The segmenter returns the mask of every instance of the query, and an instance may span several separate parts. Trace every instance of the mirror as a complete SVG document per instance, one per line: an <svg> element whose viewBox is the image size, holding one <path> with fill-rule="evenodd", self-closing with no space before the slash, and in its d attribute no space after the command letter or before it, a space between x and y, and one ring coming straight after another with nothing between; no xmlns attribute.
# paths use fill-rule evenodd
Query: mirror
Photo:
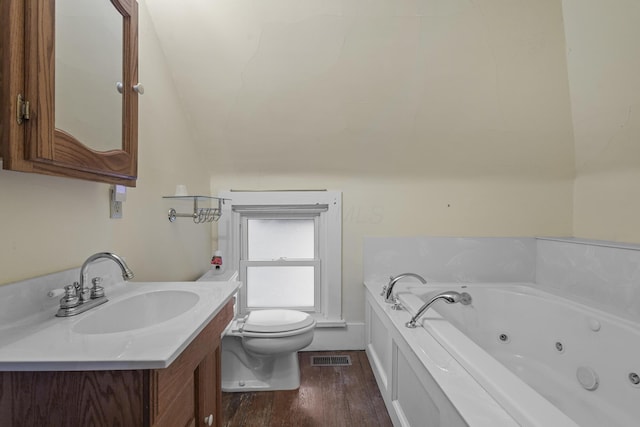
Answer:
<svg viewBox="0 0 640 427"><path fill-rule="evenodd" d="M123 21L120 13L109 0L55 0L55 128L62 130L93 150L100 152L122 149L122 136L123 98L116 88L117 83L123 81Z"/></svg>

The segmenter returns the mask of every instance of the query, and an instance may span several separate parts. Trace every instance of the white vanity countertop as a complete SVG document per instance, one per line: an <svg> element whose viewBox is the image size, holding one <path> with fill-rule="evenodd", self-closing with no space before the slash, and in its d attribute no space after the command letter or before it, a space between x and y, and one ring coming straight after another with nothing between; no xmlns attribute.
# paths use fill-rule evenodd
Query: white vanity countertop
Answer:
<svg viewBox="0 0 640 427"><path fill-rule="evenodd" d="M124 282L110 288L107 294L108 302L78 315L65 318L54 317L58 307L53 307L22 319L16 323L0 325L0 371L65 371L150 369L167 368L218 313L236 292L240 285L237 281L221 282ZM146 327L120 332L92 334L74 332L74 326L87 317L119 301L138 295L156 291L188 291L197 294L199 298L193 307L181 314L168 320Z"/></svg>

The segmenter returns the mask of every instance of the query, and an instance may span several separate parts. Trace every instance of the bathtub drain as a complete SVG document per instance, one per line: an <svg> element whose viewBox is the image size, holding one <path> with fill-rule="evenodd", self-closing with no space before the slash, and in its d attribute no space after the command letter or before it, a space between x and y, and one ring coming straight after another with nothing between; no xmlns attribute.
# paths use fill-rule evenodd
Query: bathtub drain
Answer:
<svg viewBox="0 0 640 427"><path fill-rule="evenodd" d="M578 380L584 389L591 391L593 391L597 389L599 385L599 378L596 372L590 367L582 366L577 369L576 374Z"/></svg>
<svg viewBox="0 0 640 427"><path fill-rule="evenodd" d="M499 340L504 343L508 343L509 341L509 336L507 334L503 333L498 336Z"/></svg>
<svg viewBox="0 0 640 427"><path fill-rule="evenodd" d="M628 375L630 382L635 386L636 386L640 385L640 377L637 373L633 372Z"/></svg>
<svg viewBox="0 0 640 427"><path fill-rule="evenodd" d="M563 352L564 348L563 344L559 341L555 343L555 347L558 352Z"/></svg>

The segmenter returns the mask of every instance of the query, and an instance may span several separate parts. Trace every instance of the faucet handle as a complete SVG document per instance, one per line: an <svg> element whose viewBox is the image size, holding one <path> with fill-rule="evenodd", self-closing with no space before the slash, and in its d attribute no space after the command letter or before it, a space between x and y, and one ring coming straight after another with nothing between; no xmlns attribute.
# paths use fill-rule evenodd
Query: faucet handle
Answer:
<svg viewBox="0 0 640 427"><path fill-rule="evenodd" d="M388 286L386 285L384 285L382 289L382 293L381 291L380 296L385 296L387 289Z"/></svg>
<svg viewBox="0 0 640 427"><path fill-rule="evenodd" d="M65 286L65 294L60 300L60 308L72 308L78 306L80 302L80 299L77 292L77 287L79 287L78 281L73 284Z"/></svg>
<svg viewBox="0 0 640 427"><path fill-rule="evenodd" d="M397 296L394 296L393 299L393 304L390 308L397 311L403 310L404 307L402 305Z"/></svg>
<svg viewBox="0 0 640 427"><path fill-rule="evenodd" d="M105 296L104 289L101 285L103 279L100 277L95 277L91 280L93 285L91 289L91 299L96 299Z"/></svg>

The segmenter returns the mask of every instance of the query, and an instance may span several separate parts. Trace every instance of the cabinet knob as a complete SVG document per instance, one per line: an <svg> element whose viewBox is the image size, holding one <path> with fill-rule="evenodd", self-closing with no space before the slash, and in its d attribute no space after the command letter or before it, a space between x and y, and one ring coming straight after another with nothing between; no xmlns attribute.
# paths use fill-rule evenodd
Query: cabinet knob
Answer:
<svg viewBox="0 0 640 427"><path fill-rule="evenodd" d="M144 87L140 82L132 87L135 92L141 95L145 94L144 93ZM116 84L116 88L119 93L122 94L124 89L124 86L122 82L117 82Z"/></svg>
<svg viewBox="0 0 640 427"><path fill-rule="evenodd" d="M137 83L137 84L133 86L133 90L137 93L141 95L145 94L144 93L144 87L141 83Z"/></svg>
<svg viewBox="0 0 640 427"><path fill-rule="evenodd" d="M208 416L204 418L204 421L205 425L212 426L213 424L213 416L214 415L210 414Z"/></svg>

